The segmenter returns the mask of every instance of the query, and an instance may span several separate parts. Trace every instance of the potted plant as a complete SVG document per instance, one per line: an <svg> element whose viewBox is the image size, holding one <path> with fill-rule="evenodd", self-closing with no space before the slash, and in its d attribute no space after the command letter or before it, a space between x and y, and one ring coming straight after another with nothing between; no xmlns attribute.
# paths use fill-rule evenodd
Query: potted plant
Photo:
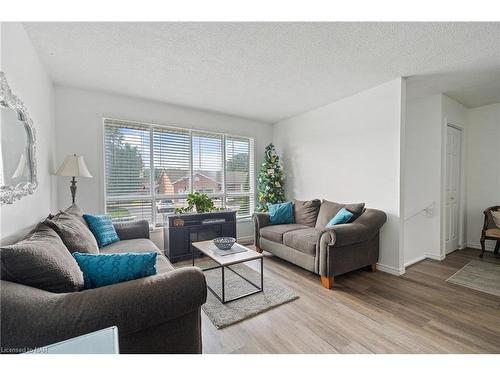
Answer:
<svg viewBox="0 0 500 375"><path fill-rule="evenodd" d="M188 194L187 199L188 207L176 208L175 213L179 214L191 212L195 211L198 213L204 213L211 212L220 210L214 205L213 199L204 193L194 192Z"/></svg>

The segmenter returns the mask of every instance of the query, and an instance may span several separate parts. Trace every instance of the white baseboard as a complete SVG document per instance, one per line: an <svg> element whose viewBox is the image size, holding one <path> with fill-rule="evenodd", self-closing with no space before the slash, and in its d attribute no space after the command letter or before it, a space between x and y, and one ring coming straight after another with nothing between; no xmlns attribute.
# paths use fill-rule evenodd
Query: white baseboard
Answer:
<svg viewBox="0 0 500 375"><path fill-rule="evenodd" d="M420 257L419 257L404 264L404 266L405 268L410 266L423 260L427 258L426 256L422 256Z"/></svg>
<svg viewBox="0 0 500 375"><path fill-rule="evenodd" d="M397 268L379 263L377 263L377 270L388 273L393 275L400 276L405 273L405 270L403 268L402 270Z"/></svg>
<svg viewBox="0 0 500 375"><path fill-rule="evenodd" d="M252 236L244 236L242 237L238 237L237 242L243 245L248 245L253 244L254 240L254 237Z"/></svg>
<svg viewBox="0 0 500 375"><path fill-rule="evenodd" d="M493 241L486 241L485 246L485 250L488 251L493 252L494 250L494 248ZM480 243L467 243L467 247L475 249L481 249L481 247ZM488 243L489 242L491 243Z"/></svg>
<svg viewBox="0 0 500 375"><path fill-rule="evenodd" d="M440 261L444 259L445 259L445 255L443 254L438 255L429 253L425 253L425 258L427 258Z"/></svg>

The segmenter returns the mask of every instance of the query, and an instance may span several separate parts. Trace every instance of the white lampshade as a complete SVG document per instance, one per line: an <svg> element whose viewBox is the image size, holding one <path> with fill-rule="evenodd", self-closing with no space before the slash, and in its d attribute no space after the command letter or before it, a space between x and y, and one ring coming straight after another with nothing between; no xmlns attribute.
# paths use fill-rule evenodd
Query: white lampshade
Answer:
<svg viewBox="0 0 500 375"><path fill-rule="evenodd" d="M94 177L90 173L85 163L83 155L79 155L73 154L75 155L68 155L64 161L55 174L59 176L82 177L90 177L88 178Z"/></svg>

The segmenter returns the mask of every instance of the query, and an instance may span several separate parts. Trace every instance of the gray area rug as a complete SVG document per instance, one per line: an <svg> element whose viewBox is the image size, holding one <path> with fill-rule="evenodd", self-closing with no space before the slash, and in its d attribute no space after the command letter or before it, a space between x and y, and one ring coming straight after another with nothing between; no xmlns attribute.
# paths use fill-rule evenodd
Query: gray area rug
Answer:
<svg viewBox="0 0 500 375"><path fill-rule="evenodd" d="M446 281L456 284L476 290L495 295L500 297L500 264L477 260L472 260L448 279Z"/></svg>
<svg viewBox="0 0 500 375"><path fill-rule="evenodd" d="M267 277L264 270L264 291L238 300L223 304L213 295L211 291L207 291L207 302L201 307L217 329L221 329L257 315L278 306L299 298L295 293L288 289L283 287L271 278ZM226 299L230 299L249 292L256 290L256 288L237 275L226 268L225 273L225 289ZM208 285L221 297L221 269L215 269L204 272ZM238 264L230 267L257 285L260 285L260 273L243 264ZM197 259L196 266L202 269L212 267L216 264L208 259Z"/></svg>

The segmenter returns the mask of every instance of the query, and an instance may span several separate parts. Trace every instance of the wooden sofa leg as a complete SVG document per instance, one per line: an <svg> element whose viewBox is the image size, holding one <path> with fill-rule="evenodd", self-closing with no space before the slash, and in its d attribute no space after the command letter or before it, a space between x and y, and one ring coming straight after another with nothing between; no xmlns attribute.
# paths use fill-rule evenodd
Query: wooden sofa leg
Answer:
<svg viewBox="0 0 500 375"><path fill-rule="evenodd" d="M329 277L325 276L321 276L321 280L322 286L328 289L331 289L333 286L334 282L334 278L333 276Z"/></svg>
<svg viewBox="0 0 500 375"><path fill-rule="evenodd" d="M255 245L256 252L261 253L262 253L263 250L259 247L260 246Z"/></svg>
<svg viewBox="0 0 500 375"><path fill-rule="evenodd" d="M371 270L372 272L376 272L377 271L377 267L375 262L374 264L371 264Z"/></svg>

